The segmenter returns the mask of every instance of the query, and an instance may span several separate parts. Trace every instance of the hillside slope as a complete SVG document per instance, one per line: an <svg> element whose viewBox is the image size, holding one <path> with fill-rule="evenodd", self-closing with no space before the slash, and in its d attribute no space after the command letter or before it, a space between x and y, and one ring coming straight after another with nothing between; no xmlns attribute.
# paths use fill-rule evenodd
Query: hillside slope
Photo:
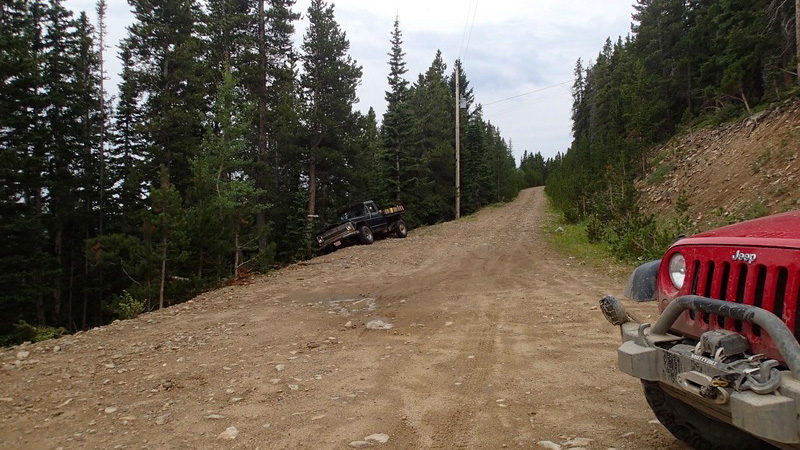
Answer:
<svg viewBox="0 0 800 450"><path fill-rule="evenodd" d="M800 110L800 101L788 101L775 108L755 114L744 120L683 134L653 150L651 167L646 177L637 183L642 195L641 204L645 213L653 213L662 219L672 219L676 214L676 204L684 202L690 223L691 231L704 230L723 224L764 215L800 208Z"/></svg>

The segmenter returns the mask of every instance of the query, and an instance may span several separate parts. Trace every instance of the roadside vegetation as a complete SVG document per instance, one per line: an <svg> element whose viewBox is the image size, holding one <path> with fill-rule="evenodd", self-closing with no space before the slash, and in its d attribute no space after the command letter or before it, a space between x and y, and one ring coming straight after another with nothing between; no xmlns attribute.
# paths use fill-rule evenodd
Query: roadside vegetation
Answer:
<svg viewBox="0 0 800 450"><path fill-rule="evenodd" d="M580 225L585 230L588 242L603 243L619 258L625 260L658 258L677 235L697 231L697 223L688 217L687 210L692 192L680 191L681 198L672 199L673 210L665 218L644 213L636 180L645 178L645 184L661 183L677 166L667 153L652 154L650 150L674 136L694 129L742 120L798 94L798 80L796 72L795 11L792 2L759 1L755 2L688 2L669 0L650 1L638 0L635 6L631 36L613 41L609 38L593 63L577 60L573 90L573 142L567 152L546 161L546 192L567 223ZM748 210L734 216L724 215L725 220L756 217L767 213L764 203L755 200ZM766 153L752 164L751 171L756 174L774 155Z"/></svg>
<svg viewBox="0 0 800 450"><path fill-rule="evenodd" d="M573 258L596 269L604 268L611 264L618 263L610 246L604 242L591 242L588 237L586 222L574 223L569 223L563 220L563 215L549 201L548 208L547 221L541 226L550 245L568 258Z"/></svg>

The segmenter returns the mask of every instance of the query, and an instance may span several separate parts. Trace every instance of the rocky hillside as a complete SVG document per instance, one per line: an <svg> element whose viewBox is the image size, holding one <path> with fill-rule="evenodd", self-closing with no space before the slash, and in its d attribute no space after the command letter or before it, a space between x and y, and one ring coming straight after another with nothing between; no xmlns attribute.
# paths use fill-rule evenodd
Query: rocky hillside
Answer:
<svg viewBox="0 0 800 450"><path fill-rule="evenodd" d="M651 166L647 175L638 183L642 196L642 205L645 213L653 213L667 221L679 216L678 211L685 211L691 231L704 230L728 223L800 208L800 100L785 101L779 106L753 115L744 120L706 129L690 131L653 150L651 154Z"/></svg>

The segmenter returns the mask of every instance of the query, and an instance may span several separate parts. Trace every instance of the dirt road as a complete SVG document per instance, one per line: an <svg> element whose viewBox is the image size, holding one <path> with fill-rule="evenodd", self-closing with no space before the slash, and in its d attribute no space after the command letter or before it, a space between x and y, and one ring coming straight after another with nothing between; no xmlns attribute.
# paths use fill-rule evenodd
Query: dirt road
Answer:
<svg viewBox="0 0 800 450"><path fill-rule="evenodd" d="M685 449L658 423L647 407L638 382L615 369L618 334L597 312L597 300L605 293L621 294L623 280L587 269L580 261L552 252L542 238L545 202L541 189L523 191L516 201L457 221L412 231L406 239L379 240L372 246L354 246L253 280L249 285L227 287L201 296L185 304L57 340L0 351L0 449L353 449L540 449L546 440L567 448L610 449ZM655 304L630 306L639 316L655 315Z"/></svg>

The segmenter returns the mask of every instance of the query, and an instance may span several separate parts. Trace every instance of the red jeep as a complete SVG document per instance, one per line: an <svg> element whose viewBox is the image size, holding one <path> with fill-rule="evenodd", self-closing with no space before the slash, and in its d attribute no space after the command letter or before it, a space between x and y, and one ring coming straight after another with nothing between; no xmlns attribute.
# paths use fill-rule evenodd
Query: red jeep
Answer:
<svg viewBox="0 0 800 450"><path fill-rule="evenodd" d="M639 322L625 311L617 299L607 296L600 300L601 309L611 323L620 326L623 344L618 349L619 367L623 372L641 379L647 401L659 420L673 435L697 449L731 449L800 448L800 343L800 310L796 307L800 301L800 210L724 227L679 240L672 245L660 261L652 261L637 268L628 281L624 295L636 301L656 300L661 314L653 325Z"/></svg>

